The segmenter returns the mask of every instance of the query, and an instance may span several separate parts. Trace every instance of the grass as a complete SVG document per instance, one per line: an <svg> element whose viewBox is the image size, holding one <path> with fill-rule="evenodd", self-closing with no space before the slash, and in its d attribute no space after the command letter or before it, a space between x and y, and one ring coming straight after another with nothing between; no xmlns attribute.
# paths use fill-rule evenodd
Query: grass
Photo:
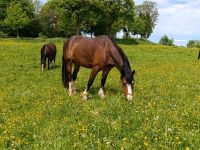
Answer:
<svg viewBox="0 0 200 150"><path fill-rule="evenodd" d="M21 40L15 39L0 39L0 62L1 66L0 79L0 149L106 149L200 149L200 115L199 111L200 105L200 61L197 60L198 49L192 49L154 45L120 45L124 50L131 64L132 68L136 69L134 93L134 99L131 103L126 101L122 92L119 78L120 76L117 70L113 69L108 77L106 85L106 95L105 99L100 99L97 94L100 84L100 80L101 74L99 74L91 89L88 101L83 101L81 95L86 85L90 70L82 68L79 73L77 82L78 92L75 96L69 98L63 87L61 80L61 61L63 40L55 39L58 49L58 53L56 63L51 70L42 73L40 67L40 49L43 44L48 41L55 41L52 39L44 40L36 39Z"/></svg>

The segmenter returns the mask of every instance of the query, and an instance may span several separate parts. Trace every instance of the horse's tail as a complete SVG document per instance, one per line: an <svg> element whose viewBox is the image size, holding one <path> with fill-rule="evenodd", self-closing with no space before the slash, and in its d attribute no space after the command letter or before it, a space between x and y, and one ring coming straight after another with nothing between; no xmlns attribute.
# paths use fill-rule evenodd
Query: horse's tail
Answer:
<svg viewBox="0 0 200 150"><path fill-rule="evenodd" d="M57 48L55 44L54 43L55 54L54 55L54 59L53 57L54 60L54 64L55 62L57 50Z"/></svg>
<svg viewBox="0 0 200 150"><path fill-rule="evenodd" d="M64 55L62 58L62 81L65 88L68 88L68 80L66 66L66 61L64 59Z"/></svg>

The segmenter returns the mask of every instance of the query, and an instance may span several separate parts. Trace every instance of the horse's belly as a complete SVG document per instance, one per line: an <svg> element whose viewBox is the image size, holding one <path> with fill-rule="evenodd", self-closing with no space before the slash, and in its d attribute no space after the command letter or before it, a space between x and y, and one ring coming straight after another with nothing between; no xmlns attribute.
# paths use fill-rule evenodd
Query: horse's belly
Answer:
<svg viewBox="0 0 200 150"><path fill-rule="evenodd" d="M92 61L88 59L83 57L78 59L75 57L73 60L74 62L83 67L88 68L92 68L93 66L93 61Z"/></svg>

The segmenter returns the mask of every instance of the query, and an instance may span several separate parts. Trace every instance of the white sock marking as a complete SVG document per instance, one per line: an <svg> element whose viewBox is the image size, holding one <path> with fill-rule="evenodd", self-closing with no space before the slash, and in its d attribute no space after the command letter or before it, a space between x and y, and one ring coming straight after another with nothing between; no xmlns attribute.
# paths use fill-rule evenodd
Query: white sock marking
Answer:
<svg viewBox="0 0 200 150"><path fill-rule="evenodd" d="M88 99L87 94L88 96L88 92L86 90L82 93L83 97L83 100L87 100Z"/></svg>
<svg viewBox="0 0 200 150"><path fill-rule="evenodd" d="M104 92L102 88L100 88L100 91L99 89L98 93L101 98L104 98L105 97Z"/></svg>
<svg viewBox="0 0 200 150"><path fill-rule="evenodd" d="M69 82L69 96L73 95L72 94L72 88L73 82Z"/></svg>

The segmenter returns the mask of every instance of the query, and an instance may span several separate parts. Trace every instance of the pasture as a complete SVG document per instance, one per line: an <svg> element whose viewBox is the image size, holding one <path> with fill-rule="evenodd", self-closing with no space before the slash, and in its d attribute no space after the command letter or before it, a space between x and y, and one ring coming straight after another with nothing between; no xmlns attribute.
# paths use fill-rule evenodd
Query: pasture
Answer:
<svg viewBox="0 0 200 150"><path fill-rule="evenodd" d="M88 101L83 101L81 95L85 87L91 70L81 68L78 75L77 84L78 91L75 96L69 97L64 89L61 80L61 63L63 39L34 40L2 39L0 41L0 136L0 149L106 149L194 149L200 149L200 61L197 60L198 49L192 49L154 45L120 45L126 54L130 62L132 69L136 69L134 92L134 98L132 102L127 102L124 97L121 86L120 79L120 75L117 69L113 69L108 76L106 84L106 97L103 99L99 98L97 93L100 86L100 80L101 74L98 74L90 91ZM57 53L56 64L48 71L41 72L40 63L40 50L43 44L50 41L55 43L57 47Z"/></svg>

